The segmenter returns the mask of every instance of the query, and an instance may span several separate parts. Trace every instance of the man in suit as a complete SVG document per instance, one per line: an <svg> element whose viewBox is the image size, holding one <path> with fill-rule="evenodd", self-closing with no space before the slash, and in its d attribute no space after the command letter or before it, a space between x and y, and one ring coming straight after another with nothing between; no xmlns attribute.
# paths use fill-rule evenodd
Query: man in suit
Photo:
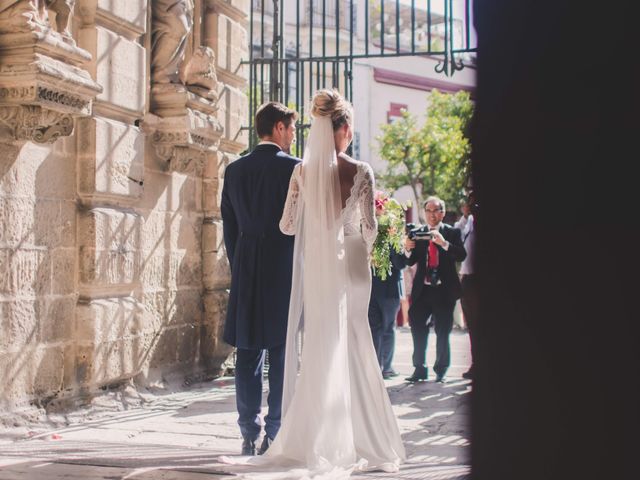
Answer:
<svg viewBox="0 0 640 480"><path fill-rule="evenodd" d="M269 356L269 377L268 414L264 417L265 435L257 454L265 453L280 428L285 345L291 282L294 238L280 233L279 226L292 172L299 160L288 153L295 138L297 113L278 102L269 102L258 109L255 119L256 131L261 141L252 152L232 163L226 168L221 203L225 247L231 268L231 286L223 340L236 347L235 383L239 425L243 438L242 455L256 455L256 443L261 432L262 375L266 349Z"/></svg>
<svg viewBox="0 0 640 480"><path fill-rule="evenodd" d="M368 311L368 316L375 349L382 371L383 378L387 379L398 376L392 366L395 344L395 324L397 313L399 309L402 289L402 270L406 265L406 257L401 253L397 253L392 250L390 254L391 266L391 274L384 280L373 273L372 278L371 296Z"/></svg>
<svg viewBox="0 0 640 480"><path fill-rule="evenodd" d="M439 197L431 196L426 199L424 206L427 224L422 230L430 233L430 239L416 240L407 239L404 246L408 256L408 265L417 265L411 293L411 306L409 310L409 316L414 349L412 359L415 370L406 380L412 382L427 380L426 352L429 329L428 320L432 317L436 335L436 360L433 368L436 374L436 381L444 383L446 373L450 364L450 352L449 337L453 324L453 314L456 301L461 297L461 285L456 269L456 262L462 262L467 256L463 245L460 230L442 223L445 213L445 204Z"/></svg>

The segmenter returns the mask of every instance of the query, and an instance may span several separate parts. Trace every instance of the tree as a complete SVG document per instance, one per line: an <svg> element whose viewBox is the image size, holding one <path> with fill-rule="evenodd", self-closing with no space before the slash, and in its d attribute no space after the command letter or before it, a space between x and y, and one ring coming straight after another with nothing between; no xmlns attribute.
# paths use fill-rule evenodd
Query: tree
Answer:
<svg viewBox="0 0 640 480"><path fill-rule="evenodd" d="M418 126L417 118L406 110L402 112L402 116L392 123L381 125L382 134L377 137L381 157L388 163L385 171L377 173L377 178L383 186L392 192L403 186L410 186L417 205L422 205L423 200L430 195L437 195L449 205L458 205L464 195L464 188L468 181L470 170L470 144L468 136L468 126L474 109L468 92L462 91L452 94L441 93L435 89L430 93L425 122L422 127ZM418 209L422 220L422 210Z"/></svg>

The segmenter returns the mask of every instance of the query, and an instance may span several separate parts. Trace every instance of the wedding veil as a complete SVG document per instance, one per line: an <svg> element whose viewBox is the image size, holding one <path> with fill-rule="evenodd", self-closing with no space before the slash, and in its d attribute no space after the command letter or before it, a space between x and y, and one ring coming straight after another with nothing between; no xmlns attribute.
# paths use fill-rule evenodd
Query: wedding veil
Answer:
<svg viewBox="0 0 640 480"><path fill-rule="evenodd" d="M285 371L282 410L283 418L290 414L303 419L315 446L312 454L316 461L322 458L341 463L353 463L355 459L350 417L349 367L347 341L347 288L341 194L332 122L329 117L319 116L313 120L304 154L298 182L300 193L296 214L298 218L295 239L292 284L286 346ZM331 412L331 416L314 419L313 412L315 406ZM305 382L314 382L313 387L298 384L301 378ZM281 430L279 436L288 436L289 432ZM292 439L279 438L290 445ZM336 438L336 432L341 432L340 438Z"/></svg>

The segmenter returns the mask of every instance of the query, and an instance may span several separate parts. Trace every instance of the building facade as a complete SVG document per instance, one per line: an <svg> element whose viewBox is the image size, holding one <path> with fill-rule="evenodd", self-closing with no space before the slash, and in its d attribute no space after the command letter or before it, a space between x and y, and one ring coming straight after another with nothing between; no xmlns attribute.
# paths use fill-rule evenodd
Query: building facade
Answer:
<svg viewBox="0 0 640 480"><path fill-rule="evenodd" d="M246 76L240 61L246 58L249 0L0 0L0 407L7 411L30 403L44 406L55 399L81 399L105 387L135 379L148 384L174 374L217 374L232 349L221 341L230 273L224 252L219 204L224 167L246 148Z"/></svg>

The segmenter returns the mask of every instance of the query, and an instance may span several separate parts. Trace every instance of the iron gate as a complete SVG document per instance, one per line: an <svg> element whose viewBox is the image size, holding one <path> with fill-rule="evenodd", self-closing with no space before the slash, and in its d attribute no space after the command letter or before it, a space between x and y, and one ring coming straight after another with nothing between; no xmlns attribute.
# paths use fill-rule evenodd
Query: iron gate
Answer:
<svg viewBox="0 0 640 480"><path fill-rule="evenodd" d="M353 59L426 55L438 57L437 72L450 76L465 66L465 57L476 51L471 25L471 0L252 0L249 31L249 60L243 63L249 67L249 125L244 128L249 130L250 149L258 142L252 125L255 112L264 101L279 101L295 109L300 115L297 125L297 141L294 154L301 155L309 122L307 109L309 100L315 90L327 87L337 87L351 102L353 97Z"/></svg>

